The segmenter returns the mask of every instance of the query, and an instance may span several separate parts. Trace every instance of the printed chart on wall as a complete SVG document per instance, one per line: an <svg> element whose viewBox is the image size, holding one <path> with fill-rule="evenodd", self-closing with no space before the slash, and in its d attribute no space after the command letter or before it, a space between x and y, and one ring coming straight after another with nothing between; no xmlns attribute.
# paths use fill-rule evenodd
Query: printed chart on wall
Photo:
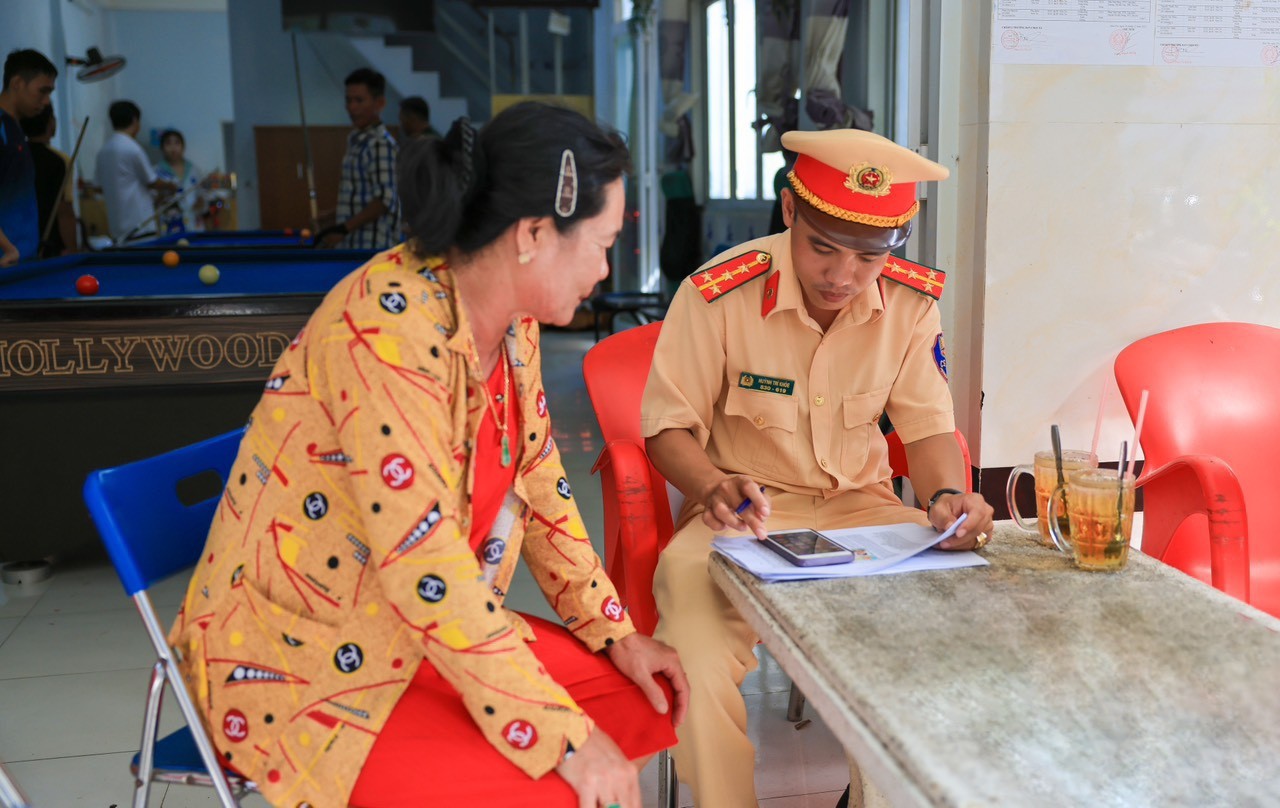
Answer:
<svg viewBox="0 0 1280 808"><path fill-rule="evenodd" d="M1056 64L1212 67L1251 67L1280 69L1280 0L1045 0L993 0L992 62L1007 64Z"/></svg>

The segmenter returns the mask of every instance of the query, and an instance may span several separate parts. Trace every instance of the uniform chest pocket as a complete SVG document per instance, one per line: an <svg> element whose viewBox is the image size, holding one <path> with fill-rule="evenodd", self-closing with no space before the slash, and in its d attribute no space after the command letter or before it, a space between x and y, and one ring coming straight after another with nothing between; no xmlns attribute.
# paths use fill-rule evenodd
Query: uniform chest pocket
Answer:
<svg viewBox="0 0 1280 808"><path fill-rule="evenodd" d="M799 405L795 397L749 390L734 387L729 389L724 413L730 418L734 443L733 454L746 468L778 479L797 470L796 429Z"/></svg>
<svg viewBox="0 0 1280 808"><path fill-rule="evenodd" d="M843 396L843 429L841 441L841 457L840 464L842 475L857 481L867 464L873 431L879 431L878 422L891 388L888 387L867 393Z"/></svg>

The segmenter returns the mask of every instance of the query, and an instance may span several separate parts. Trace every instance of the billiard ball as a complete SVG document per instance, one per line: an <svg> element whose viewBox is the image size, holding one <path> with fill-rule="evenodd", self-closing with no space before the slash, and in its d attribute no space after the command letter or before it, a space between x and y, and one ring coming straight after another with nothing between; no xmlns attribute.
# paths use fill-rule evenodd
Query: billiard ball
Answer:
<svg viewBox="0 0 1280 808"><path fill-rule="evenodd" d="M170 268L177 267L180 262L180 256L176 251L170 250L163 253L162 257L162 261L165 266Z"/></svg>
<svg viewBox="0 0 1280 808"><path fill-rule="evenodd" d="M92 275L87 274L79 277L75 284L76 289L79 294L85 296L92 296L97 294L99 290L99 281Z"/></svg>
<svg viewBox="0 0 1280 808"><path fill-rule="evenodd" d="M206 264L199 269L198 276L202 283L209 285L215 284L219 281L220 275L220 270L215 266L211 264Z"/></svg>
<svg viewBox="0 0 1280 808"><path fill-rule="evenodd" d="M290 227L286 227L283 231L284 235L288 236L292 236L294 233L294 229Z"/></svg>
<svg viewBox="0 0 1280 808"><path fill-rule="evenodd" d="M312 234L311 230L308 228L303 228L299 233L300 237L305 240L311 238Z"/></svg>
<svg viewBox="0 0 1280 808"><path fill-rule="evenodd" d="M186 247L190 245L189 240L185 238L181 238L176 241L176 246L182 247Z"/></svg>

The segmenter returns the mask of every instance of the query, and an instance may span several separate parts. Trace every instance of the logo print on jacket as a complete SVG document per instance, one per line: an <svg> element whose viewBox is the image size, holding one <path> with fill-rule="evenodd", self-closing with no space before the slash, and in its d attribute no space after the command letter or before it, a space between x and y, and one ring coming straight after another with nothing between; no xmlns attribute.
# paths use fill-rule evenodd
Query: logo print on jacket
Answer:
<svg viewBox="0 0 1280 808"><path fill-rule="evenodd" d="M320 492L313 492L304 499L304 512L307 517L312 520L318 520L322 518L327 514L329 505L326 497Z"/></svg>
<svg viewBox="0 0 1280 808"><path fill-rule="evenodd" d="M380 303L383 309L392 314L399 314L404 312L407 307L407 300L404 295L398 292L382 293L379 298Z"/></svg>
<svg viewBox="0 0 1280 808"><path fill-rule="evenodd" d="M381 475L386 485L394 490L402 490L412 485L414 478L414 468L411 462L401 454L391 454L383 458L381 465Z"/></svg>
<svg viewBox="0 0 1280 808"><path fill-rule="evenodd" d="M503 539L497 538L491 538L484 543L482 547L482 552L485 563L493 565L499 563L505 553L506 543Z"/></svg>
<svg viewBox="0 0 1280 808"><path fill-rule="evenodd" d="M347 643L338 648L334 655L334 666L344 674L351 674L358 670L363 664L363 651L356 643Z"/></svg>
<svg viewBox="0 0 1280 808"><path fill-rule="evenodd" d="M428 574L420 579L417 588L417 592L420 598L429 603L435 604L440 602L445 598L447 591L447 587L445 581L436 575Z"/></svg>
<svg viewBox="0 0 1280 808"><path fill-rule="evenodd" d="M616 622L622 622L624 615L624 610L621 604L613 596L609 596L602 604L601 611L604 616L611 621Z"/></svg>
<svg viewBox="0 0 1280 808"><path fill-rule="evenodd" d="M514 720L504 727L503 735L510 745L521 750L526 750L532 747L537 743L538 737L535 727L529 722L522 720Z"/></svg>
<svg viewBox="0 0 1280 808"><path fill-rule="evenodd" d="M560 477L557 481L556 486L556 490L560 497L567 500L571 498L572 495L570 485L565 477Z"/></svg>
<svg viewBox="0 0 1280 808"><path fill-rule="evenodd" d="M233 709L224 714L223 727L224 734L231 742L238 743L246 739L249 733L247 718L241 711Z"/></svg>

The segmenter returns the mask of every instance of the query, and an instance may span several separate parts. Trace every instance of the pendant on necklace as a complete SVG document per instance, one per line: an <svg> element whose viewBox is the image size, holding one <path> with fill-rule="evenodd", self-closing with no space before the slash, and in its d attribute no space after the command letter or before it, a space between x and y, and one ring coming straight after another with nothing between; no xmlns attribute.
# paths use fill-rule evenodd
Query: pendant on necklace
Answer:
<svg viewBox="0 0 1280 808"><path fill-rule="evenodd" d="M504 468L510 466L512 462L509 439L508 435L504 434L503 433L501 441L501 464Z"/></svg>

